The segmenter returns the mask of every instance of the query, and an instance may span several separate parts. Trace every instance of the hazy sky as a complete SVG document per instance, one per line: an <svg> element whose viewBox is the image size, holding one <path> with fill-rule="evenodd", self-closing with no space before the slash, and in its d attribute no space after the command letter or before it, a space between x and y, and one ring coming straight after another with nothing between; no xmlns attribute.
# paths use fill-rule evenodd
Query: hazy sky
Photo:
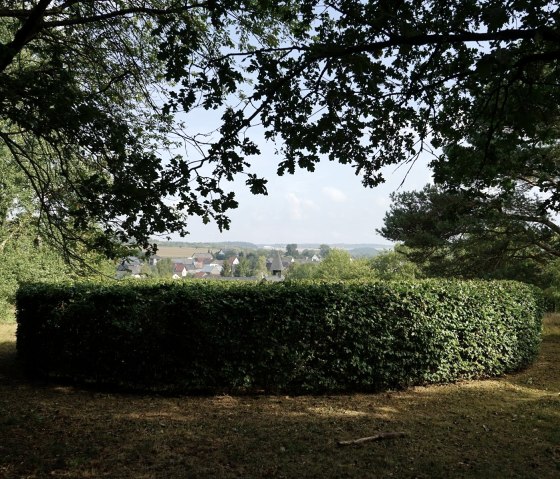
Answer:
<svg viewBox="0 0 560 479"><path fill-rule="evenodd" d="M242 177L235 187L239 208L231 212L230 217L232 221L230 230L221 234L215 224L204 225L196 218L191 221L190 228L191 233L184 241L200 242L209 241L247 241L260 244L277 243L389 243L374 231L383 225L383 218L390 204L389 194L399 187L407 172L408 166L386 168L386 183L372 189L363 187L359 178L349 166L325 161L312 173L301 170L292 175L277 176L275 172L278 158L274 157L273 148L263 147L263 155L253 162L257 170L268 178L268 196L253 196L245 186ZM419 189L431 180L431 173L426 166L427 158L414 165L400 191Z"/></svg>
<svg viewBox="0 0 560 479"><path fill-rule="evenodd" d="M252 195L245 184L246 177L240 176L233 185L239 207L230 212L231 223L230 230L220 233L214 222L205 225L196 217L191 219L189 229L191 234L182 239L172 234L172 239L193 242L244 241L262 244L285 243L376 243L387 244L390 243L374 231L383 225L383 218L390 204L389 194L398 188L406 175L406 180L400 191L420 189L431 180L431 173L426 165L433 158L428 155L419 159L408 174L409 165L384 169L386 183L374 188L365 188L351 166L330 162L326 160L317 165L316 171L312 173L297 169L294 175L276 176L277 165L282 159L274 153L281 145L263 140L263 131L257 126L250 130L251 137L259 146L261 153L258 157L248 159L252 166L251 171L268 179L268 196ZM187 131L191 134L216 131L220 115L216 112L197 109L181 117ZM194 152L186 150L187 155L191 156ZM211 135L215 140L215 133Z"/></svg>

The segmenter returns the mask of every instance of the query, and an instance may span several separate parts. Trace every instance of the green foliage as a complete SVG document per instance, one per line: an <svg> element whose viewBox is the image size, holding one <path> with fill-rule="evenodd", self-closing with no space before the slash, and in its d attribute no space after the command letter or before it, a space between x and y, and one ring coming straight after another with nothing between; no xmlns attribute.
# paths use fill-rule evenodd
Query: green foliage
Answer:
<svg viewBox="0 0 560 479"><path fill-rule="evenodd" d="M228 259L233 257L237 257L238 253L238 251L234 249L226 249L224 252L224 259Z"/></svg>
<svg viewBox="0 0 560 479"><path fill-rule="evenodd" d="M66 266L57 254L44 248L38 248L27 238L19 238L17 248L12 244L5 246L2 252L2 261L0 261L0 321L13 321L13 311L16 292L20 283L27 281L38 281L45 280L54 281L58 278L66 278L69 272Z"/></svg>
<svg viewBox="0 0 560 479"><path fill-rule="evenodd" d="M296 264L292 265L286 274L287 279L306 279L329 280L343 280L372 279L375 275L365 259L353 259L347 251L329 248L328 252L324 258L320 263L310 263Z"/></svg>
<svg viewBox="0 0 560 479"><path fill-rule="evenodd" d="M295 263L289 268L285 274L286 279L293 280L305 280L312 279L317 277L317 271L319 267L319 263L313 263L309 262L307 263Z"/></svg>
<svg viewBox="0 0 560 479"><path fill-rule="evenodd" d="M293 243L295 244L287 244L286 247L286 255L294 258L298 258L299 257L299 253L297 248L297 244Z"/></svg>
<svg viewBox="0 0 560 479"><path fill-rule="evenodd" d="M300 255L301 258L308 259L310 260L315 255L319 254L317 250L304 249Z"/></svg>
<svg viewBox="0 0 560 479"><path fill-rule="evenodd" d="M155 266L156 272L158 277L163 278L170 278L173 273L173 267L172 263L171 258L162 258L157 261Z"/></svg>
<svg viewBox="0 0 560 479"><path fill-rule="evenodd" d="M227 260L225 260L222 266L221 275L223 277L231 277L233 272L232 273L232 268L230 264Z"/></svg>
<svg viewBox="0 0 560 479"><path fill-rule="evenodd" d="M383 252L368 260L369 266L374 272L374 277L380 280L410 280L420 278L423 276L418 265L409 260L404 252L402 246L397 245L394 251Z"/></svg>
<svg viewBox="0 0 560 479"><path fill-rule="evenodd" d="M516 81L493 92L499 111L485 104L488 100L488 91L485 86L477 92L474 102L478 115L476 126L466 131L462 142L450 142L443 149L443 153L430 163L434 170L434 180L449 192L470 196L469 201L476 208L484 207L486 217L490 211L511 222L525 222L529 233L539 229L538 235L541 239L545 232L559 234L560 228L551 222L550 211L557 211L560 203L560 192L557 185L560 176L558 138L560 119L560 109L555 97L559 94L556 88L551 89L549 83L559 72L542 63L533 66L523 81ZM527 98L531 98L531 106L527 106ZM536 111L534 105L540 105Z"/></svg>
<svg viewBox="0 0 560 479"><path fill-rule="evenodd" d="M538 352L542 314L539 294L536 289L520 283L506 282L467 282L431 280L393 283L289 282L270 284L191 281L176 283L81 283L61 285L27 284L18 291L18 353L29 372L47 377L134 388L149 388L188 391L207 391L262 388L272 391L312 392L354 390L378 390L426 383L492 376L516 370L530 363Z"/></svg>
<svg viewBox="0 0 560 479"><path fill-rule="evenodd" d="M548 262L545 266L543 275L546 280L546 284L543 287L546 304L548 311L557 312L560 310L560 259Z"/></svg>
<svg viewBox="0 0 560 479"><path fill-rule="evenodd" d="M321 262L316 270L315 279L332 280L351 280L372 278L372 272L368 265L366 260L353 259L347 251L336 249L331 249Z"/></svg>
<svg viewBox="0 0 560 479"><path fill-rule="evenodd" d="M267 194L267 180L253 172L251 158L260 155L258 131L279 143L278 174L293 173L298 168L314 171L317 163L326 159L350 165L368 187L383 182L382 168L415 158L424 150L445 149L433 164L438 181L477 190L494 186L504 192L521 179L549 196L548 208L559 210L558 169L554 147L557 143L560 105L558 31L560 11L554 1L532 0L450 2L446 0L403 2L340 0L325 3L318 0L187 2L180 0L122 0L118 2L4 2L0 24L0 143L7 147L13 164L34 184L34 198L40 204L42 224L68 250L80 244L115 255L115 248L126 239L149 248L153 235L174 231L186 235L189 216L196 215L227 230L230 210L237 207L236 194L227 187L236 176L242 176L253 194ZM200 110L216 111L216 123L203 132L195 128ZM68 236L71 231L91 232L95 234ZM168 157L169 150L186 154Z"/></svg>
<svg viewBox="0 0 560 479"><path fill-rule="evenodd" d="M488 193L451 189L438 185L432 186L428 185L423 190L393 194L391 207L384 220L384 226L379 232L388 239L403 242L407 248L402 251L429 276L495 279L513 279L532 283L544 288L548 288L550 272L545 266L560 254L560 229L538 199L520 194L518 189L506 195L493 196Z"/></svg>
<svg viewBox="0 0 560 479"><path fill-rule="evenodd" d="M319 247L319 254L321 258L326 258L331 250L331 248L329 245L325 244L321 244Z"/></svg>
<svg viewBox="0 0 560 479"><path fill-rule="evenodd" d="M253 258L252 267L252 276L253 276L258 278L262 276L266 276L268 272L266 265L266 256L262 255L258 255Z"/></svg>
<svg viewBox="0 0 560 479"><path fill-rule="evenodd" d="M0 287L0 321L13 321L15 293L20 283L31 281L48 281L52 282L86 275L101 274L114 275L114 265L97 254L78 249L82 259L69 264L61 254L60 249L56 247L56 238L38 235L38 225L42 221L33 193L33 186L28 179L10 160L8 153L0 145Z"/></svg>
<svg viewBox="0 0 560 479"><path fill-rule="evenodd" d="M234 276L239 277L250 277L252 274L251 263L249 259L243 255L239 254L239 264L235 265Z"/></svg>
<svg viewBox="0 0 560 479"><path fill-rule="evenodd" d="M220 228L228 228L229 220L224 212L237 206L233 193L219 185L244 170L244 156L258 154L254 141L236 139L241 117L228 103L245 82L245 68L223 55L225 51L252 51L259 47L274 48L299 22L298 15L270 2L212 2L192 5L178 0L122 1L118 2L71 2L58 5L43 2L4 5L0 22L0 147L6 146L12 161L34 186L34 196L42 212L43 224L35 225L50 230L65 250L74 250L76 242L117 257L116 246L128 240L149 248L154 234L172 231L186 234L187 215L199 215L205 223L213 219ZM220 110L216 118L225 120L218 138L196 162L190 156L201 144L198 135L205 131L188 131L176 114L200 109ZM266 193L265 180L249 174L246 183L253 193ZM188 144L189 157L162 155L161 151L175 151ZM93 227L97 235L68 235L73 229L88 234ZM166 199L175 198L172 207Z"/></svg>
<svg viewBox="0 0 560 479"><path fill-rule="evenodd" d="M233 276L240 277L261 277L267 274L266 261L266 257L257 250L256 252L250 252L246 254L243 252L238 253L239 264L233 267ZM231 266L224 264L225 272L222 269L222 276L232 276Z"/></svg>
<svg viewBox="0 0 560 479"><path fill-rule="evenodd" d="M53 282L66 281L83 277L114 276L114 264L102 258L92 255L84 255L85 263L70 265L66 263L59 253L47 244L38 244L35 238L24 234L20 234L4 244L1 253L2 261L0 261L0 322L10 322L14 320L14 305L17 288L23 283L30 282Z"/></svg>

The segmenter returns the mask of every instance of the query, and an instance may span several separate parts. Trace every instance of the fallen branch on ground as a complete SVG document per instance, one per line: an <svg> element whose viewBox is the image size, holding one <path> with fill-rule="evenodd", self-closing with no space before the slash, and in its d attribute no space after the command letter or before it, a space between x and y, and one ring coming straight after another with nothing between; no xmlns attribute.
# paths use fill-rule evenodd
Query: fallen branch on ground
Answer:
<svg viewBox="0 0 560 479"><path fill-rule="evenodd" d="M386 432L384 433L380 433L372 436L359 438L354 440L342 441L338 441L337 444L339 446L347 445L358 444L371 441L376 441L386 439L401 437L406 436L406 432Z"/></svg>

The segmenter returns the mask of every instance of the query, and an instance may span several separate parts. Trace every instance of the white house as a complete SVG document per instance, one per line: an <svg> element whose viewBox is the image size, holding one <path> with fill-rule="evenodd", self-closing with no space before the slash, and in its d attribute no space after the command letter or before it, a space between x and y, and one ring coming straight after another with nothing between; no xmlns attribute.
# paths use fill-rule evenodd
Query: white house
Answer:
<svg viewBox="0 0 560 479"><path fill-rule="evenodd" d="M182 263L174 263L173 266L173 273L172 278L174 279L178 279L186 277L187 273L187 269L185 265Z"/></svg>

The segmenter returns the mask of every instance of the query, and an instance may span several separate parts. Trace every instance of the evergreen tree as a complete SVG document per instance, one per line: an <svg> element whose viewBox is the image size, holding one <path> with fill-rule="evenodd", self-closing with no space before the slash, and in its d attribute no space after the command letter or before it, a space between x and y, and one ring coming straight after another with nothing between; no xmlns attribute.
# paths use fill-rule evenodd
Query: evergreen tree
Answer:
<svg viewBox="0 0 560 479"><path fill-rule="evenodd" d="M232 272L232 268L229 262L227 260L225 261L224 261L220 275L223 277L229 277L233 276Z"/></svg>

